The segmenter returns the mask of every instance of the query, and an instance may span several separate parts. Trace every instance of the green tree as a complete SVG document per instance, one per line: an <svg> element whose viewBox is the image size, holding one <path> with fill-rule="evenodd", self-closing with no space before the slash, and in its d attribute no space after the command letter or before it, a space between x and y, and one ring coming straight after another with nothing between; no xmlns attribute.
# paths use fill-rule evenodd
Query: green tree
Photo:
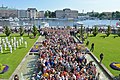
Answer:
<svg viewBox="0 0 120 80"><path fill-rule="evenodd" d="M116 11L116 19L119 19L120 17L120 12L118 11Z"/></svg>
<svg viewBox="0 0 120 80"><path fill-rule="evenodd" d="M98 27L96 25L95 28L93 30L93 36L96 36L98 33Z"/></svg>
<svg viewBox="0 0 120 80"><path fill-rule="evenodd" d="M48 16L48 12L46 10L44 16L47 17Z"/></svg>
<svg viewBox="0 0 120 80"><path fill-rule="evenodd" d="M114 12L112 12L112 19L115 19L116 15L116 13Z"/></svg>
<svg viewBox="0 0 120 80"><path fill-rule="evenodd" d="M107 15L105 13L101 13L101 15L100 13L98 17L101 19L105 19L105 18Z"/></svg>
<svg viewBox="0 0 120 80"><path fill-rule="evenodd" d="M78 33L81 38L84 34L84 30L82 24L81 26L78 30Z"/></svg>
<svg viewBox="0 0 120 80"><path fill-rule="evenodd" d="M4 33L7 35L5 36L9 36L11 33L11 31L9 27L7 26L5 26Z"/></svg>
<svg viewBox="0 0 120 80"><path fill-rule="evenodd" d="M120 29L119 27L117 33L120 38Z"/></svg>
<svg viewBox="0 0 120 80"><path fill-rule="evenodd" d="M108 26L108 28L106 32L107 38L111 33L111 26Z"/></svg>
<svg viewBox="0 0 120 80"><path fill-rule="evenodd" d="M47 17L52 18L56 18L56 16L55 12L52 12L48 10L46 11L45 12L44 16Z"/></svg>
<svg viewBox="0 0 120 80"><path fill-rule="evenodd" d="M51 18L54 17L55 17L55 13L48 10L46 11L45 12L44 16L47 17Z"/></svg>
<svg viewBox="0 0 120 80"><path fill-rule="evenodd" d="M51 14L52 18L56 18L56 16L55 12L52 12Z"/></svg>
<svg viewBox="0 0 120 80"><path fill-rule="evenodd" d="M24 34L24 29L21 25L19 29L20 35L21 36L25 35Z"/></svg>
<svg viewBox="0 0 120 80"><path fill-rule="evenodd" d="M83 25L81 25L80 34L82 37L84 33Z"/></svg>
<svg viewBox="0 0 120 80"><path fill-rule="evenodd" d="M34 24L32 32L35 38L36 34L37 36L38 30L37 32L37 28Z"/></svg>
<svg viewBox="0 0 120 80"><path fill-rule="evenodd" d="M52 16L51 13L52 15L51 11L48 11L48 17L51 18L52 18Z"/></svg>
<svg viewBox="0 0 120 80"><path fill-rule="evenodd" d="M67 29L70 29L72 27L68 26L67 25Z"/></svg>
<svg viewBox="0 0 120 80"><path fill-rule="evenodd" d="M99 17L99 13L97 11L96 13L92 12L91 12L90 16L93 17Z"/></svg>

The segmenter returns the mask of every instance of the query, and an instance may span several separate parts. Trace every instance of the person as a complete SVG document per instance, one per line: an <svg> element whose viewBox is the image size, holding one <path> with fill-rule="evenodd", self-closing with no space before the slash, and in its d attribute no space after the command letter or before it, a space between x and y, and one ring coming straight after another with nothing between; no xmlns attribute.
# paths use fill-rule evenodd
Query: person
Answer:
<svg viewBox="0 0 120 80"><path fill-rule="evenodd" d="M96 76L95 80L100 80L100 74L99 72Z"/></svg>
<svg viewBox="0 0 120 80"><path fill-rule="evenodd" d="M19 78L17 74L14 76L14 80L19 80Z"/></svg>
<svg viewBox="0 0 120 80"><path fill-rule="evenodd" d="M93 53L94 49L94 42L93 44L92 42L90 51L92 51Z"/></svg>
<svg viewBox="0 0 120 80"><path fill-rule="evenodd" d="M103 57L104 56L102 52L100 55L100 64L102 62L103 58Z"/></svg>
<svg viewBox="0 0 120 80"><path fill-rule="evenodd" d="M89 40L87 40L86 46L90 45L89 44Z"/></svg>

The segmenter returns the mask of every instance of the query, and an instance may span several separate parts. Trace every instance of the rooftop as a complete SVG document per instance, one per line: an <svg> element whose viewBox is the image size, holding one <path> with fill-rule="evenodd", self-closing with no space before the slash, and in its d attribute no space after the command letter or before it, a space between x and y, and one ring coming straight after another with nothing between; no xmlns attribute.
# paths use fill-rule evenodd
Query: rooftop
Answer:
<svg viewBox="0 0 120 80"><path fill-rule="evenodd" d="M36 10L37 12L37 9L35 8L29 8L26 10Z"/></svg>
<svg viewBox="0 0 120 80"><path fill-rule="evenodd" d="M4 6L0 7L0 10L18 10L14 8L3 7Z"/></svg>

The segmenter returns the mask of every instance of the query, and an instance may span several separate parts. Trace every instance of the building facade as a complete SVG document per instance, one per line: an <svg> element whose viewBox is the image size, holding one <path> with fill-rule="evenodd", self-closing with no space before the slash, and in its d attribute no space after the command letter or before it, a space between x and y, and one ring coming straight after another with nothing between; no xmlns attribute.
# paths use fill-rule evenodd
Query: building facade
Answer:
<svg viewBox="0 0 120 80"><path fill-rule="evenodd" d="M18 17L18 10L17 9L13 9L6 7L2 7L4 6L0 7L0 18L5 18L14 17L12 18L17 17Z"/></svg>
<svg viewBox="0 0 120 80"><path fill-rule="evenodd" d="M28 8L27 11L27 18L33 19L37 18L37 9L35 8Z"/></svg>
<svg viewBox="0 0 120 80"><path fill-rule="evenodd" d="M56 15L56 18L78 18L78 11L76 10L71 10L67 8L62 10L57 10L55 11Z"/></svg>
<svg viewBox="0 0 120 80"><path fill-rule="evenodd" d="M55 11L56 17L57 18L64 18L65 14L63 10L57 10Z"/></svg>
<svg viewBox="0 0 120 80"><path fill-rule="evenodd" d="M37 18L44 18L44 11L39 11L37 15Z"/></svg>
<svg viewBox="0 0 120 80"><path fill-rule="evenodd" d="M23 10L11 9L7 7L2 7L4 6L0 7L0 18L3 18L1 19L5 18L6 19L12 17L13 18L17 17L18 18L24 18L22 19L26 18L29 19L44 18L44 11L37 11L37 9L35 8L28 8L27 10ZM58 18L78 18L78 11L76 10L71 10L67 8L66 9L60 10L56 10L55 13L55 17Z"/></svg>
<svg viewBox="0 0 120 80"><path fill-rule="evenodd" d="M27 18L27 10L18 10L18 18Z"/></svg>

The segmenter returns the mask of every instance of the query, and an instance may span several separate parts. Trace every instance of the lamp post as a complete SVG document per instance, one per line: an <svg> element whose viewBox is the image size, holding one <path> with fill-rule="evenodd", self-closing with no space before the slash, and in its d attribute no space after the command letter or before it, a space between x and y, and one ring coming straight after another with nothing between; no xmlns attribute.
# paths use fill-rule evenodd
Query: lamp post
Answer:
<svg viewBox="0 0 120 80"><path fill-rule="evenodd" d="M4 23L5 19L4 21L5 17L2 17L2 24L3 22L2 26L4 27Z"/></svg>
<svg viewBox="0 0 120 80"><path fill-rule="evenodd" d="M59 28L59 21L57 24L57 28Z"/></svg>

